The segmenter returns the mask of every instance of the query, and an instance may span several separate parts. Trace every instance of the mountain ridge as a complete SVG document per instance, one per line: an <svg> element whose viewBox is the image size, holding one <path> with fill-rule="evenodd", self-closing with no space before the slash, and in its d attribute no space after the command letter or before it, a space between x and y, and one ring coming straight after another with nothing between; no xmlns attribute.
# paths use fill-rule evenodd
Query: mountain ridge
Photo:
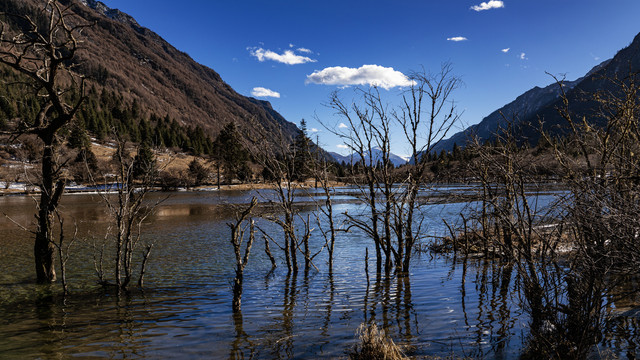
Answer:
<svg viewBox="0 0 640 360"><path fill-rule="evenodd" d="M454 144L464 147L474 136L481 142L494 139L494 136L498 130L506 126L508 121L513 121L517 124L527 120L533 124L537 113L558 100L561 93L559 86L554 82L542 88L535 86L520 95L514 100L483 118L478 124L472 125L461 131L454 134L447 139L440 141L437 145L433 147L433 152L452 151ZM613 59L608 59L595 66L583 76L575 80L562 82L566 92L570 92L584 80L600 71L608 65Z"/></svg>
<svg viewBox="0 0 640 360"><path fill-rule="evenodd" d="M329 152L333 159L339 163L351 164L360 160L359 155L355 153L348 155L343 155L333 152ZM389 157L390 162L396 167L406 164L408 160L390 152ZM372 148L373 154L373 158L374 162L380 161L382 157L382 150L378 147ZM364 160L367 164L371 158L368 151L364 155Z"/></svg>
<svg viewBox="0 0 640 360"><path fill-rule="evenodd" d="M241 132L249 138L258 139L262 137L273 139L277 131L292 140L300 131L294 123L288 121L273 109L269 102L258 100L239 94L214 70L193 60L188 54L177 49L153 31L142 26L131 16L117 9L111 9L102 2L94 0L59 0L60 4L68 8L75 20L95 24L84 29L80 37L82 48L74 59L76 71L86 76L98 90L107 89L121 96L126 103L138 102L146 115L152 112L160 116L169 116L183 126L192 127L199 126L213 138L229 120L235 122ZM42 8L42 2L37 0L6 0L5 6L33 13Z"/></svg>
<svg viewBox="0 0 640 360"><path fill-rule="evenodd" d="M606 118L602 116L601 109L602 105L595 98L602 95L606 98L623 96L622 90L616 81L625 81L633 74L640 72L640 32L628 46L618 51L614 57L603 66L588 74L572 89L566 95L569 113L576 119L587 118L592 126L604 126ZM571 132L566 122L556 110L563 107L563 100L557 98L554 102L539 110L536 115L524 120L524 124L544 123L544 130L554 135L562 135ZM529 130L525 135L531 139L533 144L539 139L540 133Z"/></svg>

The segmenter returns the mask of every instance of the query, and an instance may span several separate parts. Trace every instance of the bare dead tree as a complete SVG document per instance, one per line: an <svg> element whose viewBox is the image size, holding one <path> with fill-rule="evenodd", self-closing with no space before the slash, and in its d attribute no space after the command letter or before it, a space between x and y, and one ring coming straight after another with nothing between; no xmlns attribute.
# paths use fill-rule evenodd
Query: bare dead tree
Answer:
<svg viewBox="0 0 640 360"><path fill-rule="evenodd" d="M378 89L360 90L361 101L346 104L336 92L332 95L328 104L347 125L347 132L336 132L355 155L356 165L361 164L361 172L352 179L360 189L360 198L367 207L368 214L364 220L360 213L356 215L347 214L350 222L370 236L375 242L378 271L383 261L387 274L394 264L397 272L408 272L412 254L417 242L424 233L423 219L419 213L418 195L426 183L427 156L440 141L446 137L450 129L460 118L452 99L453 93L461 84L460 79L454 76L450 64L444 64L438 73L414 72L410 77L411 85L402 95L399 108L391 108L384 102ZM393 166L390 161L391 127L394 122L402 127L404 135L410 146L412 159L407 168L405 178L399 178L393 171Z"/></svg>
<svg viewBox="0 0 640 360"><path fill-rule="evenodd" d="M162 198L153 203L146 204L145 199L151 190L157 176L158 170L152 155L147 153L150 158L142 156L144 145L138 146L138 154L135 158L131 158L126 142L118 138L116 133L116 150L112 163L114 170L116 183L109 186L105 184L106 191L98 190L99 194L106 206L108 213L112 220L112 224L109 231L105 237L105 241L113 240L115 244L115 261L114 265L115 285L118 289L126 290L133 279L134 273L134 266L137 262L133 257L142 238L142 224L166 198ZM142 286L148 259L153 244L147 244L142 255L138 285ZM104 277L102 258L104 249L103 245L100 257L100 263L95 266L101 282L105 286L110 284ZM100 185L91 177L92 183L100 190ZM115 196L110 195L110 190L115 192Z"/></svg>
<svg viewBox="0 0 640 360"><path fill-rule="evenodd" d="M301 193L303 186L295 180L299 172L299 151L292 141L280 131L278 136L267 142L264 137L246 146L253 153L253 157L264 169L263 173L269 173L265 180L273 185L274 191L262 192L261 196L272 206L272 211L261 216L277 225L282 229L284 237L283 246L277 245L284 251L286 264L289 272L297 273L299 269L298 254L303 257L306 270L310 266L317 268L313 263L313 259L317 254L311 255L308 242L313 230L310 226L309 219L305 220L301 215L295 204ZM257 123L255 128L260 128ZM307 251L302 247L306 247Z"/></svg>
<svg viewBox="0 0 640 360"><path fill-rule="evenodd" d="M299 245L295 236L295 226L294 222L296 214L294 207L295 195L295 190L300 187L293 181L295 169L295 148L291 147L291 141L281 133L277 140L278 144L277 148L268 146L260 148L250 147L254 153L254 156L270 174L270 182L275 186L275 200L271 202L276 205L277 210L274 214L267 215L267 219L279 225L282 229L284 233L284 244L282 247L284 250L286 263L288 271L297 273L298 269L297 252ZM267 142L262 141L263 144Z"/></svg>
<svg viewBox="0 0 640 360"><path fill-rule="evenodd" d="M60 144L59 131L62 127L71 122L84 101L84 78L72 72L71 64L80 48L79 36L82 30L89 25L74 17L69 8L65 8L57 0L49 0L32 15L0 14L3 19L0 25L0 63L12 68L27 78L33 95L37 97L40 103L39 113L32 119L22 119L15 130L10 132L16 135L25 134L34 134L42 141L43 149L41 161L41 178L38 184L41 192L38 207L34 252L37 282L46 283L55 281L54 250L52 230L54 215L64 191L66 182L61 173L64 164L59 163L57 154ZM18 28L12 28L9 23L19 24Z"/></svg>
<svg viewBox="0 0 640 360"><path fill-rule="evenodd" d="M532 321L531 328L532 335L525 351L525 356L569 358L584 358L602 337L602 331L608 324L606 298L617 297L616 289L626 276L638 274L640 254L637 239L640 226L640 207L637 202L640 197L640 169L638 165L640 146L639 107L637 74L632 73L621 78L608 79L611 91L598 91L591 100L597 107L592 115L577 116L573 111L561 80L554 77L560 89L562 102L557 111L563 119L568 133L563 138L552 138L547 134L542 134L550 145L563 172L563 182L569 194L563 203L560 219L564 224L563 239L572 251L561 262L537 262L529 267L535 271L522 272L525 283L525 295Z"/></svg>
<svg viewBox="0 0 640 360"><path fill-rule="evenodd" d="M368 90L358 89L358 94L361 98L361 102L345 103L338 92L334 92L331 96L327 106L335 111L336 115L345 121L347 128L346 132L335 131L325 126L343 139L344 143L354 155L355 159L352 159L352 167L358 166L363 171L350 179L359 187L359 198L367 207L367 215L363 217L362 214L346 214L351 224L363 231L373 239L376 250L376 263L378 272L381 272L383 262L386 273L390 272L392 268L394 250L391 244L392 229L391 224L392 209L394 201L393 180L391 173L393 166L390 161L390 133L391 119L388 108L384 102L378 89L374 87Z"/></svg>
<svg viewBox="0 0 640 360"><path fill-rule="evenodd" d="M146 245L145 250L141 264L141 267L138 282L138 287L142 288L144 285L144 277L146 273L146 268L153 244L153 243Z"/></svg>
<svg viewBox="0 0 640 360"><path fill-rule="evenodd" d="M595 94L594 100L598 105L597 113L591 118L583 117L577 120L570 110L568 97L562 92L563 105L557 110L565 121L570 130L570 136L564 140L552 142L556 158L566 173L565 181L572 194L572 202L568 203L566 209L584 256L589 259L602 258L599 264L605 268L609 265L616 265L611 270L636 273L637 269L635 265L640 254L635 239L640 228L640 222L635 214L640 214L638 203L640 196L640 126L638 120L640 116L640 108L638 74L631 73L626 77L608 79L613 90L605 92L601 91ZM579 157L574 156L570 149L579 149ZM595 125L593 120L600 120L601 126ZM560 87L564 91L560 81L556 78Z"/></svg>
<svg viewBox="0 0 640 360"><path fill-rule="evenodd" d="M104 237L100 244L96 241L96 238L92 237L93 259L94 268L99 284L108 284L106 277L104 263L105 248L107 244L110 230L106 230Z"/></svg>
<svg viewBox="0 0 640 360"><path fill-rule="evenodd" d="M319 183L324 195L324 204L319 204L318 208L322 215L316 217L318 227L325 240L325 245L328 252L328 259L329 273L333 273L333 268L334 252L338 229L335 223L333 205L334 190L330 182L329 173L329 165L325 159L322 159L320 164L315 167L316 169L315 177L317 184ZM323 229L323 217L328 224L328 229Z"/></svg>
<svg viewBox="0 0 640 360"><path fill-rule="evenodd" d="M63 295L69 295L69 290L66 276L67 272L66 269L66 265L70 257L70 250L74 243L76 242L77 238L78 229L77 224L74 224L74 231L70 241L66 245L65 243L66 239L64 231L64 220L57 208L55 213L59 223L59 235L57 241L54 241L54 245L57 250L60 263L60 271L61 283L63 290Z"/></svg>
<svg viewBox="0 0 640 360"><path fill-rule="evenodd" d="M255 237L255 227L253 219L250 221L250 225L249 239L244 250L244 257L242 254L242 246L246 229L244 223L258 203L257 197L253 197L249 205L240 213L236 214L235 222L227 224L231 230L231 237L230 241L234 249L236 265L235 276L233 286L233 299L232 308L234 313L238 313L241 309L242 287L244 270L248 262L251 250Z"/></svg>
<svg viewBox="0 0 640 360"><path fill-rule="evenodd" d="M424 69L420 72L415 72L409 77L413 84L404 93L402 97L402 104L398 111L394 112L393 117L402 128L406 139L410 147L411 162L408 168L408 177L401 183L394 208L394 230L397 237L396 266L399 271L408 272L411 256L416 243L420 238L420 234L424 233L421 220L416 221L416 213L419 209L418 198L419 191L428 182L425 178L428 154L449 134L449 130L459 121L460 115L452 98L455 90L461 86L461 80L453 74L451 63L444 63L439 72L435 74L427 73Z"/></svg>
<svg viewBox="0 0 640 360"><path fill-rule="evenodd" d="M270 261L272 266L272 270L273 270L277 267L277 263L276 260L273 255L270 248L270 240L272 240L268 235L264 234L263 233L264 247L265 253L268 257Z"/></svg>

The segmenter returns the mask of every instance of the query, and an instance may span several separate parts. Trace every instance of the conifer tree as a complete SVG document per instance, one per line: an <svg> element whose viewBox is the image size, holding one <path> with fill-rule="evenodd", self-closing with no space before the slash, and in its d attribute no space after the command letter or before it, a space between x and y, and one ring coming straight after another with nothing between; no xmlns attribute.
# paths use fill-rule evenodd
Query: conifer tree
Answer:
<svg viewBox="0 0 640 360"><path fill-rule="evenodd" d="M458 143L454 143L452 151L452 156L453 160L461 160L462 156L461 155L460 147L456 144Z"/></svg>
<svg viewBox="0 0 640 360"><path fill-rule="evenodd" d="M296 137L293 145L294 149L294 160L293 162L294 168L292 172L294 179L292 180L300 181L307 178L311 171L311 165L313 161L311 154L311 141L307 134L307 126L306 121L303 117L300 124L300 131Z"/></svg>
<svg viewBox="0 0 640 360"><path fill-rule="evenodd" d="M70 134L68 140L68 146L73 149L81 150L85 149L89 149L91 145L90 139L84 127L84 122L77 121Z"/></svg>
<svg viewBox="0 0 640 360"><path fill-rule="evenodd" d="M214 143L214 155L219 164L224 167L225 177L228 183L238 177L240 171L246 168L246 163L248 159L248 154L246 150L242 145L240 139L240 135L234 122L228 122L220 132Z"/></svg>
<svg viewBox="0 0 640 360"><path fill-rule="evenodd" d="M203 184L206 180L208 176L208 171L200 162L194 159L189 163L188 172L190 177L193 181L194 186L198 186Z"/></svg>
<svg viewBox="0 0 640 360"><path fill-rule="evenodd" d="M157 165L153 151L148 143L143 143L138 149L136 156L134 159L133 170L133 179L139 179L143 177L149 177L150 174L155 174L157 171Z"/></svg>

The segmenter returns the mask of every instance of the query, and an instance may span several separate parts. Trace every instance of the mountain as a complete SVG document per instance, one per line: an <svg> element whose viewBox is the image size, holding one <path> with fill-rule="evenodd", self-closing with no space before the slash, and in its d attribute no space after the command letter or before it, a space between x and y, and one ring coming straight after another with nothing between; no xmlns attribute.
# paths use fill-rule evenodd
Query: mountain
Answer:
<svg viewBox="0 0 640 360"><path fill-rule="evenodd" d="M76 71L86 76L98 90L106 89L115 93L129 103L136 102L145 113L152 112L162 117L167 116L178 121L180 125L188 127L200 126L213 138L228 121L235 121L241 133L257 138L263 127L269 139L274 139L275 134L281 131L291 139L299 133L299 129L276 112L267 101L262 101L240 95L213 70L196 62L187 54L178 50L154 32L139 25L134 18L116 9L111 9L101 2L93 0L59 0L60 4L70 9L73 21L95 24L83 30L79 37L82 42L82 50L78 52L75 61ZM33 15L43 4L43 0L5 0L0 6L0 10L7 10L14 13Z"/></svg>
<svg viewBox="0 0 640 360"><path fill-rule="evenodd" d="M351 162L352 158L352 156L350 155L342 155L338 153L332 152L327 153L333 158L336 162L341 163L349 164Z"/></svg>
<svg viewBox="0 0 640 360"><path fill-rule="evenodd" d="M348 164L359 161L360 157L356 154L347 155L347 156L342 155L332 152L328 153L339 163L345 162L344 163ZM372 149L371 156L368 151L364 153L364 162L368 164L371 158L374 163L382 160L382 151L378 146ZM391 153L389 157L391 163L396 167L406 164L407 160L395 154Z"/></svg>
<svg viewBox="0 0 640 360"><path fill-rule="evenodd" d="M462 147L475 136L481 141L492 140L494 135L499 128L504 128L507 123L507 120L527 118L537 113L540 109L558 99L560 92L557 84L551 84L544 88L534 87L518 97L512 102L493 112L482 120L481 122L455 134L433 147L433 152L439 152L443 150L451 151L456 143ZM575 86L575 82L566 83L567 88Z"/></svg>
<svg viewBox="0 0 640 360"><path fill-rule="evenodd" d="M606 98L615 97L619 98L623 95L620 84L615 81L626 81L627 86L630 75L635 77L640 70L640 34L638 34L628 46L617 53L612 59L588 74L566 94L569 105L569 111L574 119L587 118L591 126L603 126L605 119L601 116L602 105L594 99L598 95L602 95ZM566 122L558 113L557 109L563 106L562 99L557 99L538 110L536 114L522 121L525 125L543 122L545 131L558 135L566 134L570 131ZM531 143L536 143L540 135L532 129L524 129L523 136L530 139Z"/></svg>
<svg viewBox="0 0 640 360"><path fill-rule="evenodd" d="M538 139L536 127L538 114L557 105L561 94L560 87L555 82L543 88L535 87L519 96L513 101L483 118L481 122L455 134L433 147L433 152L452 151L454 144L463 146L475 136L482 142L488 140L493 140L496 133L500 129L504 129L509 121L520 125L529 124L534 127L526 130L524 126L520 129L530 142ZM613 59L605 61L591 69L585 76L573 81L563 81L564 92L571 93L580 84L605 68Z"/></svg>

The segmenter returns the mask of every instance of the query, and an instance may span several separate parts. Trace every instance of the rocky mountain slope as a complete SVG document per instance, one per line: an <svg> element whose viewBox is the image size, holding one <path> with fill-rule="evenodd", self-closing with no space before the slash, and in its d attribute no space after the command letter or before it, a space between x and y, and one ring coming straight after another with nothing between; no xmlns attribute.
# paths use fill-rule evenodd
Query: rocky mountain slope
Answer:
<svg viewBox="0 0 640 360"><path fill-rule="evenodd" d="M566 94L569 105L569 111L574 119L581 119L585 117L591 125L598 126L603 125L602 104L595 100L597 96L605 99L615 97L620 98L622 94L620 81L628 85L632 80L637 84L637 75L640 71L640 35L638 33L629 46L619 51L610 61L606 62L592 71L582 79ZM542 121L545 130L553 134L564 134L568 132L568 126L566 122L558 113L557 109L562 107L562 99L557 99L540 109L535 114L523 120L523 124L536 124ZM539 134L528 126L523 130L523 135L533 143L537 142Z"/></svg>
<svg viewBox="0 0 640 360"><path fill-rule="evenodd" d="M270 139L281 129L286 136L293 138L299 131L293 123L287 121L265 101L261 101L238 94L213 70L196 62L187 54L178 50L152 31L141 26L130 16L94 0L59 0L62 5L70 7L70 11L77 15L73 21L83 21L96 24L82 31L83 50L79 52L76 61L77 71L87 76L98 89L106 88L122 96L125 102L137 102L143 110L177 120L181 125L190 127L198 125L214 138L221 128L229 121L235 121L242 133L256 137L265 132ZM3 8L16 9L24 13L33 12L33 8L42 6L43 0L4 0Z"/></svg>
<svg viewBox="0 0 640 360"><path fill-rule="evenodd" d="M442 141L434 147L434 152L439 152L443 150L451 151L454 145L464 146L475 136L481 141L493 140L496 132L500 129L505 129L508 122L519 125L522 139L532 142L537 141L538 115L544 112L549 118L553 118L561 94L560 87L555 82L543 88L535 87L519 96L513 101L483 118L481 122L455 134L449 138ZM573 81L562 81L565 93L572 93L578 85L599 75L602 70L606 68L612 60L605 61L591 69L585 76ZM556 118L555 122L560 121Z"/></svg>

